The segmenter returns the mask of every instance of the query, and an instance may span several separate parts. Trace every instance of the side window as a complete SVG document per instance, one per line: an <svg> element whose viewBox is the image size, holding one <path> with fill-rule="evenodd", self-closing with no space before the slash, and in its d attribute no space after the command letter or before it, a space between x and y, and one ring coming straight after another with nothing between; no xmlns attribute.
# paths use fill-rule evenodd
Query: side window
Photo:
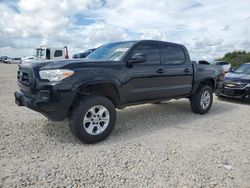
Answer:
<svg viewBox="0 0 250 188"><path fill-rule="evenodd" d="M54 57L61 57L63 54L62 50L55 50L54 55Z"/></svg>
<svg viewBox="0 0 250 188"><path fill-rule="evenodd" d="M223 65L227 65L229 63L223 62L219 62L218 65L222 66Z"/></svg>
<svg viewBox="0 0 250 188"><path fill-rule="evenodd" d="M141 53L145 54L147 59L146 63L151 63L153 64L160 63L160 57L159 46L155 44L146 44L144 45L140 45L136 47L133 54L137 53Z"/></svg>
<svg viewBox="0 0 250 188"><path fill-rule="evenodd" d="M161 50L161 54L163 63L170 64L181 64L185 62L186 58L185 59L185 54L182 48L177 46L164 46Z"/></svg>

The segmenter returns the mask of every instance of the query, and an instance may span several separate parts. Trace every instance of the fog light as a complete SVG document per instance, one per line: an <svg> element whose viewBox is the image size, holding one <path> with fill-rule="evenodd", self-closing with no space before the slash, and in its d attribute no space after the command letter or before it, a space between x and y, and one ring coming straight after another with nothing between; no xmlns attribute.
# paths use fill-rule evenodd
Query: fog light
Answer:
<svg viewBox="0 0 250 188"><path fill-rule="evenodd" d="M50 98L50 91L46 90L41 90L39 93L39 99L44 100L49 100Z"/></svg>

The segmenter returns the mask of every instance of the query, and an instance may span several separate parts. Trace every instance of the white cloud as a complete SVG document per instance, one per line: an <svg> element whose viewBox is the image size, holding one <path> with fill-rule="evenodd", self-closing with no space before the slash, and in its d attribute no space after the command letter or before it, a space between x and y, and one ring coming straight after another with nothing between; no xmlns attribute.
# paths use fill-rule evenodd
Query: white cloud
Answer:
<svg viewBox="0 0 250 188"><path fill-rule="evenodd" d="M145 1L141 0L123 0L119 1L115 0L66 0L62 1L38 0L22 0L15 3L3 0L0 4L0 55L22 56L30 54L33 48L39 45L62 46L68 45L71 53L79 52L108 42L123 40L140 39L154 39L182 43L187 46L192 58L196 59L205 58L213 59L218 57L229 51L240 49L249 50L250 26L250 1L244 0L237 2L233 0L222 1L208 0L199 1L199 0L184 1L180 0L173 1L167 0L156 1L152 0ZM83 20L77 20L74 16L79 14L88 19L89 23L81 22Z"/></svg>

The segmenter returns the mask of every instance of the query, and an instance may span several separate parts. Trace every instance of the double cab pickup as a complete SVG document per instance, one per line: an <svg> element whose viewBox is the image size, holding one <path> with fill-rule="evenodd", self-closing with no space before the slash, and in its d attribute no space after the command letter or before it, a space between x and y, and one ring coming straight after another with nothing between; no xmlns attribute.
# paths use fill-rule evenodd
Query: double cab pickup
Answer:
<svg viewBox="0 0 250 188"><path fill-rule="evenodd" d="M132 105L146 103L158 103L165 100L183 98L189 98L193 113L204 114L210 110L213 100L213 94L222 82L223 76L222 71L211 66L201 65L191 61L188 51L183 45L161 41L145 40L139 41L125 41L106 44L101 46L84 59L60 60L55 60L35 62L29 62L19 65L17 81L20 90L15 92L15 102L20 106L25 106L41 113L53 121L61 121L68 117L71 130L75 136L85 143L93 143L98 142L108 137L114 128L116 121L116 108L122 108Z"/></svg>

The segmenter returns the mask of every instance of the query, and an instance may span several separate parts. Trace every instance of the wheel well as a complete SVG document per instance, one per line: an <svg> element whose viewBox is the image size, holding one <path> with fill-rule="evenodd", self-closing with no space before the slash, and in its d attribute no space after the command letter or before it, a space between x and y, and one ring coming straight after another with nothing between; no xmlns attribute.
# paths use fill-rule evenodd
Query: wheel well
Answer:
<svg viewBox="0 0 250 188"><path fill-rule="evenodd" d="M119 106L118 105L120 101L120 98L119 93L115 85L110 83L103 83L101 84L95 84L86 86L80 89L79 93L81 97L92 94L95 94L104 96L108 98L112 101L115 106Z"/></svg>
<svg viewBox="0 0 250 188"><path fill-rule="evenodd" d="M200 84L201 86L201 84L205 85L209 85L212 89L214 92L215 87L215 83L214 79L205 79L201 81Z"/></svg>

